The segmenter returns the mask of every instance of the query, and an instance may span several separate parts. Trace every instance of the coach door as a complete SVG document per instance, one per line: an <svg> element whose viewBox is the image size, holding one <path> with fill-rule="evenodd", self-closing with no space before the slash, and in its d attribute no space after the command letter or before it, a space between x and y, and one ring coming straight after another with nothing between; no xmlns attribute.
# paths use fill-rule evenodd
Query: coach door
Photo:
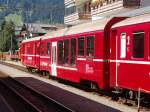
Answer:
<svg viewBox="0 0 150 112"><path fill-rule="evenodd" d="M40 53L40 50L39 52L40 46L40 41L39 41L35 43L35 64L38 69L40 68L40 55L39 57Z"/></svg>
<svg viewBox="0 0 150 112"><path fill-rule="evenodd" d="M129 55L127 55L129 48L130 50L130 38L129 40L130 36L129 38L128 33L124 32L119 32L121 33L118 33L117 43L117 47L116 47L117 49L116 58L117 56L116 61L116 84L119 86L124 86L124 88L126 84L129 83L130 78L131 76L129 75L133 68L129 65L131 65L132 64L127 64L126 61L128 60L127 56ZM132 68L131 70L127 69L129 68Z"/></svg>
<svg viewBox="0 0 150 112"><path fill-rule="evenodd" d="M56 64L56 54L57 42L52 42L52 51L51 55L52 59L52 63L51 70L52 76L57 76L57 72L56 69L57 71Z"/></svg>

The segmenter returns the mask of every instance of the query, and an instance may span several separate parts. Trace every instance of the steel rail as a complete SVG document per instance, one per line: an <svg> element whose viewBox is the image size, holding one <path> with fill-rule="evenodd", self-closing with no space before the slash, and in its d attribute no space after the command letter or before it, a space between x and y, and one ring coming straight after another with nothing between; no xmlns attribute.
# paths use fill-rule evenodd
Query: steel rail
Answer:
<svg viewBox="0 0 150 112"><path fill-rule="evenodd" d="M8 83L10 80L14 83L14 84L18 85L23 88L24 88L34 94L35 96L40 98L47 102L50 102L47 104L54 104L52 105L60 109L57 110L62 110L59 112L63 111L68 112L75 112L75 111L65 106L61 103L60 103L53 99L38 91L33 88L30 87L26 85L20 81L17 80L11 77L7 77L9 78L7 80L9 80L9 81L7 81L7 82L7 84L3 79L3 81L6 85L10 86L12 86ZM35 107L39 112L42 112L40 108L38 108L38 106L34 104L31 103L28 99L23 96L22 97L27 101L28 101L28 103L29 103ZM13 90L17 92L17 91L13 89ZM21 95L19 92L17 93Z"/></svg>
<svg viewBox="0 0 150 112"><path fill-rule="evenodd" d="M24 103L28 105L28 107L32 109L32 111L37 112L42 112L40 110L33 105L21 95L14 89L10 87L5 83L1 80L3 79L0 79L0 82L3 86L5 88L9 91L14 94L20 99L23 101L24 101ZM12 95L12 97L13 97L13 96Z"/></svg>

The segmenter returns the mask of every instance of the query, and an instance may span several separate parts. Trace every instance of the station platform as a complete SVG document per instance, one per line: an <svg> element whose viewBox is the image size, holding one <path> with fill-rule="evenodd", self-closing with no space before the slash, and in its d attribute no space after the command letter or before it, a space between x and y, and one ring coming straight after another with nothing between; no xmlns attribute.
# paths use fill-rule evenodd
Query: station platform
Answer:
<svg viewBox="0 0 150 112"><path fill-rule="evenodd" d="M4 60L6 61L0 61L2 62L10 64L19 66L24 67L26 67L19 61L10 61Z"/></svg>
<svg viewBox="0 0 150 112"><path fill-rule="evenodd" d="M92 94L91 92L87 92L71 86L60 83L54 80L44 78L28 73L10 67L0 64L0 71L7 74L12 77L34 88L52 98L53 98L59 102L63 103L70 108L73 108L75 111L80 112L137 112L137 108L132 108L128 106L118 103L120 102L116 102L112 101L109 97L100 96L97 94ZM8 63L24 67L21 63L8 61L5 61L5 63Z"/></svg>

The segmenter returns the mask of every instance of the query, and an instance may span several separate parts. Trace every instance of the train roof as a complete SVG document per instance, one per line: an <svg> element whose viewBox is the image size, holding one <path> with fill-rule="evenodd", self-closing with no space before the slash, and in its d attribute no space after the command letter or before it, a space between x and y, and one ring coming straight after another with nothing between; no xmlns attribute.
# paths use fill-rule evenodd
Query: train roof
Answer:
<svg viewBox="0 0 150 112"><path fill-rule="evenodd" d="M108 22L109 22L110 19L106 18L103 18L105 19L90 22L74 26L65 28L65 29L55 31L51 32L51 34L42 38L43 39L51 38L64 36L76 34L90 32L90 31L103 30Z"/></svg>
<svg viewBox="0 0 150 112"><path fill-rule="evenodd" d="M48 35L50 34L45 34L45 35L32 38L27 39L22 41L22 43L27 42L39 40L47 35Z"/></svg>
<svg viewBox="0 0 150 112"><path fill-rule="evenodd" d="M112 28L114 28L124 26L136 24L140 23L149 22L150 22L150 13L146 14L143 14L141 15L128 18L122 21L117 23L115 25L114 24Z"/></svg>
<svg viewBox="0 0 150 112"><path fill-rule="evenodd" d="M70 27L64 28L64 29L51 32L42 36L29 39L23 41L23 42L27 42L41 39L46 39L51 38L64 36L76 34L88 32L93 31L99 30L103 30L110 19L106 18L103 18L103 19L95 21L93 21L86 23Z"/></svg>

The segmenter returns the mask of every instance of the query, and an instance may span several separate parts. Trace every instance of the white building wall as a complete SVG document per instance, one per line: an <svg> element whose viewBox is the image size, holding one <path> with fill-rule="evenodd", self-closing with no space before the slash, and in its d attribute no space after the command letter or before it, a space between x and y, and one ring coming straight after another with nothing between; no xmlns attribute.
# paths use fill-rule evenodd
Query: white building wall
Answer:
<svg viewBox="0 0 150 112"><path fill-rule="evenodd" d="M88 16L89 17L85 10L84 8L85 2L89 1L91 0L65 0L64 2L65 8L65 12L64 23L68 25L74 25L89 21L89 20ZM84 18L84 16L86 17L88 18ZM72 10L72 11L70 10L71 8ZM66 10L67 8L67 12ZM87 14L87 16L85 15Z"/></svg>

